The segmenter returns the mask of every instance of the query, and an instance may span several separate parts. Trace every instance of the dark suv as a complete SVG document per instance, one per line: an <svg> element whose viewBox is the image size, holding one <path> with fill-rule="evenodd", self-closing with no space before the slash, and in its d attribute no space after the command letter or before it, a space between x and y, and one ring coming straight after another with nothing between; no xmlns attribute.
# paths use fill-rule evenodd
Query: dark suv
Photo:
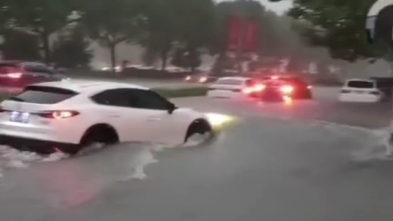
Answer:
<svg viewBox="0 0 393 221"><path fill-rule="evenodd" d="M12 61L0 61L0 91L11 91L18 90L30 84L36 83L56 81L60 81L67 78L67 77L54 69L42 63L36 62Z"/></svg>

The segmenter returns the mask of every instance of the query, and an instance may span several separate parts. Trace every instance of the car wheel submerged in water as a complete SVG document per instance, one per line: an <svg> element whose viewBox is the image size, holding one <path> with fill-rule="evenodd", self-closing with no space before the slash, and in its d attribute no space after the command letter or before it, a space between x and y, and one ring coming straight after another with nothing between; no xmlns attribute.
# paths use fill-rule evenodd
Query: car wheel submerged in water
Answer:
<svg viewBox="0 0 393 221"><path fill-rule="evenodd" d="M199 143L200 141L201 143L205 142L214 137L214 132L212 127L206 120L198 119L200 120L195 120L189 127L186 133L185 139L184 142L186 143L194 139L197 139Z"/></svg>
<svg viewBox="0 0 393 221"><path fill-rule="evenodd" d="M115 129L114 129L108 125L95 125L86 131L86 132L83 136L80 143L75 149L71 150L65 150L64 152L71 154L76 154L84 148L97 144L104 145L110 145L115 144L119 142L119 139Z"/></svg>

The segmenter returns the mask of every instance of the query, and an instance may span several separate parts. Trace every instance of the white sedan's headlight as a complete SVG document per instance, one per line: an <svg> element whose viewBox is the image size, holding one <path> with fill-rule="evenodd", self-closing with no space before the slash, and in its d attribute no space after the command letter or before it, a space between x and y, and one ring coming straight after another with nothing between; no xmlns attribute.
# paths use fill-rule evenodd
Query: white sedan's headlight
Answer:
<svg viewBox="0 0 393 221"><path fill-rule="evenodd" d="M214 113L205 113L206 117L210 124L214 127L218 127L230 122L233 121L233 117L224 114Z"/></svg>

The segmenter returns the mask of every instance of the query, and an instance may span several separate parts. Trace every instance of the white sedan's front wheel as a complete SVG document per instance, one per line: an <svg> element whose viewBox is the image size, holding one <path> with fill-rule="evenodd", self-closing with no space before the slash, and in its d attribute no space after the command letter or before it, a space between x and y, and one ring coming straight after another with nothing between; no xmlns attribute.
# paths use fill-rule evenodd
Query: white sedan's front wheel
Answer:
<svg viewBox="0 0 393 221"><path fill-rule="evenodd" d="M213 136L213 130L212 126L205 120L201 119L199 120L195 120L189 127L186 134L185 138L185 142L189 141L190 138L197 135L208 136L210 137Z"/></svg>

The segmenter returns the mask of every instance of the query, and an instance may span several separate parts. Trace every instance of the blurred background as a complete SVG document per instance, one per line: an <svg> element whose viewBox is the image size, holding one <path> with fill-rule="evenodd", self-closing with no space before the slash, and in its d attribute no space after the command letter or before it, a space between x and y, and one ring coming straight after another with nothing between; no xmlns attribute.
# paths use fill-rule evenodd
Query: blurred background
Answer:
<svg viewBox="0 0 393 221"><path fill-rule="evenodd" d="M287 72L312 76L330 84L354 77L392 76L392 54L390 48L382 44L371 45L366 41L365 24L368 11L376 0L344 0L336 1L314 0L238 0L232 1L216 0L143 0L53 0L49 1L29 0L1 0L0 5L0 56L4 60L38 61L64 68L72 75L94 75L104 71L108 77L119 73L140 76L135 70L144 70L143 75L147 77L146 70L154 70L163 73L208 73L218 75L226 75L231 71L236 74L252 72ZM133 69L129 74L126 69Z"/></svg>

